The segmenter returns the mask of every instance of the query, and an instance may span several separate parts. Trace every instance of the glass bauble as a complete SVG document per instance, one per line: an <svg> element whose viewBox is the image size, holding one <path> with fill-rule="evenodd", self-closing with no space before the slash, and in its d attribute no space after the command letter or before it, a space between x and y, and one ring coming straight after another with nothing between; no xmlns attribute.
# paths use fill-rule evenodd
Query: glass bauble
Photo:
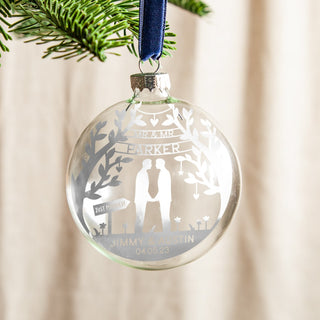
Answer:
<svg viewBox="0 0 320 320"><path fill-rule="evenodd" d="M236 156L227 140L216 126L209 115L200 109L183 101L171 97L169 93L169 78L167 74L138 74L130 77L134 93L132 98L109 107L95 118L82 133L73 151L69 164L67 179L67 196L72 215L77 225L92 245L109 258L128 266L145 269L163 269L175 267L190 262L208 251L221 236L228 225L238 204L240 191L240 171Z"/></svg>

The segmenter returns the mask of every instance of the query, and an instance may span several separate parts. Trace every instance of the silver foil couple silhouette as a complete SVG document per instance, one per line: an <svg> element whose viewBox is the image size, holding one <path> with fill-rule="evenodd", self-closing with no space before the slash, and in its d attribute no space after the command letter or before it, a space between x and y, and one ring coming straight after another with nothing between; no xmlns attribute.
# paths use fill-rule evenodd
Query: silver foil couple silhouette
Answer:
<svg viewBox="0 0 320 320"><path fill-rule="evenodd" d="M145 159L142 163L142 167L136 176L135 193L136 219L135 232L140 233L142 232L145 216L147 202L159 202L160 206L161 217L163 229L163 232L170 232L170 210L172 198L171 193L171 175L169 171L165 168L165 160L160 158L156 160L156 168L160 170L158 178L158 192L156 196L152 198L149 193L149 176L147 171L152 168L152 159Z"/></svg>

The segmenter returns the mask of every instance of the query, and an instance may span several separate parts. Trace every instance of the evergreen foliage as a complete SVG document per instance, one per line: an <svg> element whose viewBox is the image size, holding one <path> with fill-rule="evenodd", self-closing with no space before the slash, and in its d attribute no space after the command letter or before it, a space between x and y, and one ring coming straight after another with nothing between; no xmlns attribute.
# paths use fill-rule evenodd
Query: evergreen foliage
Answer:
<svg viewBox="0 0 320 320"><path fill-rule="evenodd" d="M45 44L49 45L44 53L44 58L51 55L55 58L61 58L68 59L76 57L80 60L88 57L92 59L96 57L102 61L106 60L106 53L119 55L112 50L125 45L132 54L137 55L134 39L138 39L139 29L139 0L11 0L0 0L0 54L9 50L3 41L12 39L9 33L14 33L29 42L33 41L37 44ZM195 14L202 16L209 12L209 7L200 0L170 0L168 1ZM163 51L163 56L170 55L170 51L175 50L175 43L172 39L175 35L169 31L169 26L167 23Z"/></svg>
<svg viewBox="0 0 320 320"><path fill-rule="evenodd" d="M6 19L7 18L11 16L11 5L9 1L7 0L0 0L0 36L2 36L5 40L12 40L11 36L7 33L3 26L4 25L9 26L9 24ZM1 41L1 37L0 38L0 58L1 56L1 51L6 52L10 51L9 50L7 46Z"/></svg>
<svg viewBox="0 0 320 320"><path fill-rule="evenodd" d="M208 5L201 1L197 0L169 0L169 2L175 5L191 12L200 16L203 16L208 14L212 11L211 10Z"/></svg>

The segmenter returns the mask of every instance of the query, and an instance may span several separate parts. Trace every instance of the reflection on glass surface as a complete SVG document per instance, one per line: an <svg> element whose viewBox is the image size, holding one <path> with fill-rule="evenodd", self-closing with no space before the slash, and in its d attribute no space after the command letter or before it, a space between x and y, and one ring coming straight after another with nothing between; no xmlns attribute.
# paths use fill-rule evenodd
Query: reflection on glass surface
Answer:
<svg viewBox="0 0 320 320"><path fill-rule="evenodd" d="M229 143L206 113L187 103L170 97L167 88L158 87L152 90L135 88L133 99L121 102L107 109L95 118L84 131L77 142L70 160L67 178L67 193L69 205L74 219L91 244L108 257L119 262L133 267L149 269L161 269L174 267L194 260L209 250L219 238L231 220L239 199L240 189L240 174L237 159Z"/></svg>

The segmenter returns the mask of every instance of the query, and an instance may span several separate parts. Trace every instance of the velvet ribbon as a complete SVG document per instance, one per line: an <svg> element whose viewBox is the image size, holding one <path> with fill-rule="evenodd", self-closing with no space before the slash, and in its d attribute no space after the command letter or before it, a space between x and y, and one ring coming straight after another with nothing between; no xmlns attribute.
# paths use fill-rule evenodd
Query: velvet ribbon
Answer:
<svg viewBox="0 0 320 320"><path fill-rule="evenodd" d="M139 55L141 60L145 61L149 59L157 60L162 56L163 45L165 30L166 14L167 0L140 0L139 23Z"/></svg>

